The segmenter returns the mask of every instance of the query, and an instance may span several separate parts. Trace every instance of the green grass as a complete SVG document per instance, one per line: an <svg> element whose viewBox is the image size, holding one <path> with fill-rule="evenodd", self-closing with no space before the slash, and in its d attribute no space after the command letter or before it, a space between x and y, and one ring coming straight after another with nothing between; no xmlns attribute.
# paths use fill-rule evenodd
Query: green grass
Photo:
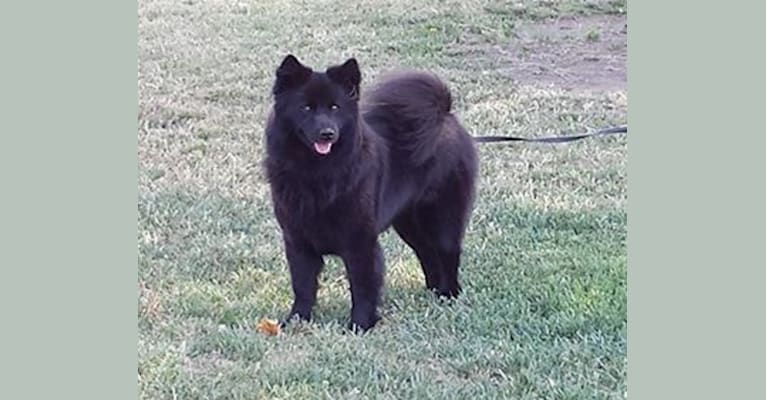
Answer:
<svg viewBox="0 0 766 400"><path fill-rule="evenodd" d="M413 253L390 231L382 237L388 268L381 324L366 336L349 335L343 330L349 311L348 285L340 262L330 258L322 278L314 323L293 325L280 337L266 337L254 331L261 317L282 317L290 305L289 278L261 167L263 125L275 66L290 51L311 65L322 66L356 55L368 82L389 68L408 66L431 69L445 78L454 90L457 113L474 134L520 133L532 136L626 122L628 93L560 89L512 79L498 71L488 49L512 40L519 23L554 16L624 13L625 1L360 1L350 8L331 1L254 1L224 2L141 0L139 4L139 89L138 308L138 381L141 399L530 398L624 398L627 391L627 327L626 186L627 142L623 136L561 145L481 145L480 195L466 241L462 275L465 296L445 304L424 291L422 275Z"/></svg>

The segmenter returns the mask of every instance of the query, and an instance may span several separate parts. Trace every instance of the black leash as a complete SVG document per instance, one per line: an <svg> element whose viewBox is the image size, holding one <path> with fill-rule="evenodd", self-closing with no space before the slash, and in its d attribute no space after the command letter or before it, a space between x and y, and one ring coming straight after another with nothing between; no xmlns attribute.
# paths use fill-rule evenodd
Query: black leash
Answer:
<svg viewBox="0 0 766 400"><path fill-rule="evenodd" d="M627 125L625 125L603 129L594 132L565 136L556 136L533 138L528 138L513 136L475 136L474 141L482 143L513 141L543 143L560 143L576 141L582 139L596 136L600 136L621 133L627 133Z"/></svg>

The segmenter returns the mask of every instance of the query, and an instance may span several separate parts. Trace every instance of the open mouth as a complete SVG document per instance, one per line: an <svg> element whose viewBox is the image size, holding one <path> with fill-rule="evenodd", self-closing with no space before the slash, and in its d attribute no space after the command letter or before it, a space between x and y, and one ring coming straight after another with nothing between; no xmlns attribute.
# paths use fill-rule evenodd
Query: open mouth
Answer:
<svg viewBox="0 0 766 400"><path fill-rule="evenodd" d="M314 143L314 148L316 152L322 155L326 155L330 153L333 143L332 141L319 141Z"/></svg>

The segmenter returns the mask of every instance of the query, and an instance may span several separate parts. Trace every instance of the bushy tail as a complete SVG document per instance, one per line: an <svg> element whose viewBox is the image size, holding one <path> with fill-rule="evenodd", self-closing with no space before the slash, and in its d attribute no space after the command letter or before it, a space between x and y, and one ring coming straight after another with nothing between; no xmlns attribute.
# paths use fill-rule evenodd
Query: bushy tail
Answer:
<svg viewBox="0 0 766 400"><path fill-rule="evenodd" d="M384 79L366 95L365 119L378 126L384 126L378 133L385 136L394 151L405 151L414 164L421 165L437 154L448 136L454 136L454 129L461 129L451 114L452 98L449 88L438 77L426 72L411 71L395 74Z"/></svg>

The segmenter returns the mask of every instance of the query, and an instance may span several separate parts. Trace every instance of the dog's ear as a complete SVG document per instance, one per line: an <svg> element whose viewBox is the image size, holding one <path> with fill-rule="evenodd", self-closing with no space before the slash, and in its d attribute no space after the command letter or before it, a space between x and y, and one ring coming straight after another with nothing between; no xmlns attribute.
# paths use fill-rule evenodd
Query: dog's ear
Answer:
<svg viewBox="0 0 766 400"><path fill-rule="evenodd" d="M355 58L350 58L344 64L337 66L333 66L327 69L326 73L329 78L345 87L349 96L353 99L357 100L359 97L359 86L361 82L361 73L357 62Z"/></svg>
<svg viewBox="0 0 766 400"><path fill-rule="evenodd" d="M284 90L296 87L306 82L311 76L312 70L300 63L300 62L296 57L289 53L283 60L276 71L276 81L273 89L274 94L278 93Z"/></svg>

